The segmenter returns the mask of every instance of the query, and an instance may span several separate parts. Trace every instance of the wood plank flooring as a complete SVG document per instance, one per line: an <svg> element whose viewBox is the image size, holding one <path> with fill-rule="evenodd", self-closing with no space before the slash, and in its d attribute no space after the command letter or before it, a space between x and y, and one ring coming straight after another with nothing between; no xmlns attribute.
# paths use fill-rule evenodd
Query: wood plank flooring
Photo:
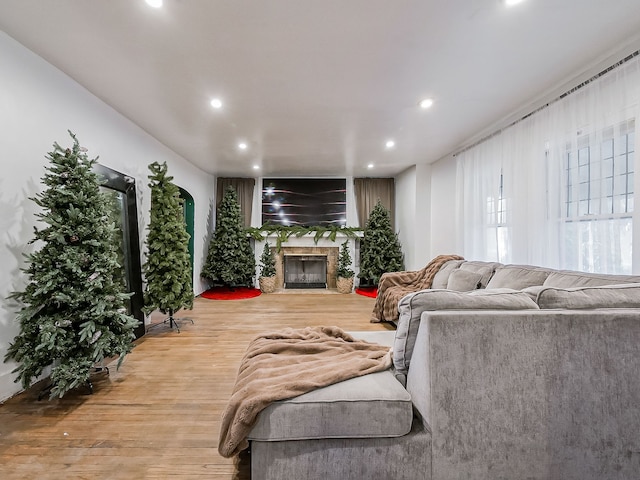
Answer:
<svg viewBox="0 0 640 480"><path fill-rule="evenodd" d="M248 342L258 333L288 327L335 325L350 331L391 329L388 325L368 323L374 300L354 294L275 294L246 300L218 301L197 298L193 311L179 312L179 316L192 318L195 324L183 323L180 334L160 325L143 337L118 371L112 361L109 375L96 375L93 381L94 393L90 396L84 388L69 393L62 399L37 401L38 395L44 385L40 384L0 405L0 480L45 479L218 479L249 480L249 455L233 459L222 458L217 451L220 418L231 392L240 360ZM153 314L152 322L162 321L162 316Z"/></svg>

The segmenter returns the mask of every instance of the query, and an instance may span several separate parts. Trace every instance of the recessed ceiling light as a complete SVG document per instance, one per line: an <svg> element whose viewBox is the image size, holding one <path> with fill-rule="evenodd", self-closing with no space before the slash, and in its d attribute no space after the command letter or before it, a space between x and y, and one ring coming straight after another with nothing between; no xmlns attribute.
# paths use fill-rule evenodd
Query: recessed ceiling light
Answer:
<svg viewBox="0 0 640 480"><path fill-rule="evenodd" d="M211 106L216 109L220 109L222 106L222 102L219 98L215 98L210 101Z"/></svg>
<svg viewBox="0 0 640 480"><path fill-rule="evenodd" d="M260 168L260 166L258 165L254 165L253 168L255 170L259 170Z"/></svg>
<svg viewBox="0 0 640 480"><path fill-rule="evenodd" d="M505 5L508 6L512 6L520 3L525 0L504 0Z"/></svg>
<svg viewBox="0 0 640 480"><path fill-rule="evenodd" d="M154 8L161 8L163 4L163 0L145 0L148 5Z"/></svg>
<svg viewBox="0 0 640 480"><path fill-rule="evenodd" d="M427 98L420 101L419 106L424 109L430 108L433 104L433 99L429 98Z"/></svg>
<svg viewBox="0 0 640 480"><path fill-rule="evenodd" d="M386 141L385 146L387 149L391 149L395 147L395 141L390 139Z"/></svg>
<svg viewBox="0 0 640 480"><path fill-rule="evenodd" d="M248 146L247 143L243 142L239 142L241 143L238 143L238 148L241 150L247 150Z"/></svg>
<svg viewBox="0 0 640 480"><path fill-rule="evenodd" d="M367 167L369 169L370 169L374 168L374 164L370 163L372 164L368 164Z"/></svg>

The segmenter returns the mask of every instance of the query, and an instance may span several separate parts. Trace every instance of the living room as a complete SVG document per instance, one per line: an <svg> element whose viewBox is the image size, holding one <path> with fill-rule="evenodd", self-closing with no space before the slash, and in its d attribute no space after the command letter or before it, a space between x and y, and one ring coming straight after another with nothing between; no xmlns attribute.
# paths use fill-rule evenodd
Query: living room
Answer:
<svg viewBox="0 0 640 480"><path fill-rule="evenodd" d="M149 87L132 88L136 63L154 63L142 34L134 44L110 42L132 53L100 71L104 79L85 85L90 77L73 58L80 54L101 58L100 50L83 52L83 38L93 38L92 30L103 14L116 24L132 19L143 32L172 38L189 23L171 26L170 8L152 18L143 2L127 16L124 1L112 10L96 6L97 10L70 0L58 9L32 2L0 1L0 55L2 59L0 129L3 133L2 217L4 247L0 252L2 299L25 286L23 255L38 247L30 244L38 208L29 198L40 190L46 155L54 141L66 145L69 128L100 163L133 179L138 190L138 220L141 239L149 222L148 164L166 161L177 185L188 191L194 199L194 292L197 296L209 287L200 275L215 220L216 181L220 177L255 177L253 226L260 226L260 194L263 178L295 176L346 178L347 191L347 226L360 227L352 179L363 177L395 178L395 222L408 270L420 269L438 254L457 253L468 259L517 263L619 274L639 274L640 229L632 203L634 189L633 149L624 151L632 166L611 176L616 187L624 177L626 189L614 191L611 212L581 210L580 199L575 200L576 217L614 218L605 232L571 229L590 222L566 222L551 231L546 214L551 210L573 208L572 200L563 196L562 168L552 172L535 164L556 154L563 158L565 137L545 138L544 123L535 123L542 116L555 125L573 107L561 102L570 98L610 95L619 115L600 114L596 99L587 99L586 109L600 119L590 127L604 140L634 142L638 93L633 87L640 45L637 2L573 2L562 8L530 0L506 14L498 2L467 1L456 26L512 34L522 26L517 48L503 47L492 55L474 50L469 42L446 41L459 49L445 52L458 63L467 63L469 70L455 70L453 64L439 63L439 69L454 72L441 76L440 85L468 80L455 86L458 94L442 95L430 84L420 89L403 78L415 73L413 40L423 47L424 37L401 38L404 31L416 32L418 22L405 12L394 27L395 41L413 52L411 59L402 57L396 64L378 64L366 74L393 75L396 93L404 87L412 94L411 105L399 102L391 121L377 118L396 139L396 146L385 148L387 137L370 135L366 150L349 137L328 149L340 155L339 165L325 165L322 145L303 157L277 134L271 151L260 145L258 133L248 143L248 153L236 152L234 142L269 117L257 108L254 120L239 126L208 105L211 96L221 94L225 85L201 85L184 73L185 86L170 85L181 92L169 102L201 103L190 118L173 103L158 107L155 102L165 91ZM372 8L360 2L348 21L335 12L319 24L330 32L334 21L343 41L372 57L365 40L355 40L348 33L357 9ZM283 79L260 62L242 69L231 59L220 64L237 69L247 91L253 88L250 77L277 85ZM0 355L4 356L19 328L15 321L15 305L7 301L0 304ZM22 390L14 381L13 363L0 363L0 402ZM577 259L571 252L602 238L607 245L617 245L604 262L592 261L602 253L589 251ZM135 107L163 119L173 136L164 137L154 126L135 123ZM297 58L300 71L311 57L315 73L334 64L321 55L307 57L295 49L286 53ZM186 50L178 50L172 65L163 65L167 58L157 53L155 69L180 70ZM540 74L519 89L515 74L534 63ZM460 120L460 131L441 132L432 124L469 116ZM260 7L255 17L242 24L240 35L257 26L266 7ZM538 28L554 39L535 49L532 35ZM368 24L356 32L368 40L381 29L379 23ZM394 161L412 141L423 145L418 157L405 155ZM535 140L542 152L533 152L522 131L541 132ZM222 43L236 34L217 25L215 41ZM368 99L358 115L374 117L376 101ZM61 33L74 48L58 50L52 37ZM434 105L427 111L417 105L424 94L434 95ZM310 109L289 119L288 124L313 120ZM585 123L562 124L562 133L586 130ZM314 26L313 11L306 15L295 9L285 17L289 23L296 13ZM58 17L71 14L86 18L70 27ZM446 28L430 18L431 35L441 35ZM345 103L360 96L355 88L338 96ZM540 197L540 183L554 188L547 198ZM111 88L130 94L119 100L110 97ZM581 134L571 137L577 151L584 147ZM581 22L587 22L593 32L580 37ZM307 84L306 96L314 97L314 77ZM234 20L252 5L240 2ZM277 24L287 1L269 19ZM376 44L388 61L397 55ZM244 50L268 40L258 35ZM574 29L562 43L562 25ZM428 13L413 1L410 6L426 18ZM393 8L375 17L401 15ZM475 114L476 102L491 111ZM615 139L601 133L613 125ZM516 19L510 27L503 26L508 14ZM349 112L334 122L350 122ZM272 118L286 117L275 107ZM486 158L490 168L476 168ZM302 34L302 23L290 35ZM508 36L495 41L507 46ZM547 203L552 198L560 199L554 206ZM421 72L421 80L433 75ZM420 127L427 131L420 140ZM220 47L229 58L233 53ZM553 143L546 152L545 141ZM350 58L357 65L358 54Z"/></svg>

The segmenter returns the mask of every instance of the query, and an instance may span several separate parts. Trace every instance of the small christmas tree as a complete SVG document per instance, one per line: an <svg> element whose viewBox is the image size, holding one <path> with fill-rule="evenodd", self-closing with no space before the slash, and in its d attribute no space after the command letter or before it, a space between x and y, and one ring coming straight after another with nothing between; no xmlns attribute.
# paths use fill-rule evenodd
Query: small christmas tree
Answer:
<svg viewBox="0 0 640 480"><path fill-rule="evenodd" d="M268 242L265 242L264 248L260 260L260 277L272 277L276 275L275 260L273 254L271 250Z"/></svg>
<svg viewBox="0 0 640 480"><path fill-rule="evenodd" d="M183 308L192 309L194 299L192 283L191 263L188 249L189 235L186 230L181 198L178 187L172 183L173 177L167 175L167 165L154 162L148 166L152 173L149 177L151 192L151 203L149 231L146 241L147 251L147 258L143 268L147 284L144 294L145 312L149 313L156 309L169 316L172 323L174 313Z"/></svg>
<svg viewBox="0 0 640 480"><path fill-rule="evenodd" d="M85 149L80 146L75 136L70 132L74 147L64 149L56 143L47 156L50 163L42 180L48 188L32 199L43 211L36 216L47 226L34 228L35 234L31 243L39 242L43 246L37 251L27 256L28 267L22 270L28 275L28 283L24 291L11 295L24 305L18 314L21 331L9 347L5 359L18 361L16 381L21 381L24 388L28 388L34 379L41 375L45 367L52 366L50 397L61 397L72 388L88 383L92 367L103 359L119 355L118 367L133 345L134 329L139 321L126 314L125 302L130 295L123 292L123 282L113 239L115 226L110 220L106 196L100 192L98 176L91 169L97 159L88 160Z"/></svg>
<svg viewBox="0 0 640 480"><path fill-rule="evenodd" d="M207 259L201 273L202 277L207 279L215 285L224 285L229 287L240 286L252 286L256 268L254 255L247 235L242 224L240 208L236 192L232 187L228 187L220 204L216 221L216 226L213 237L210 242Z"/></svg>
<svg viewBox="0 0 640 480"><path fill-rule="evenodd" d="M404 264L401 246L396 234L392 229L389 211L378 201L371 213L365 227L360 253L360 269L359 278L369 280L363 283L377 284L382 274L386 272L404 271Z"/></svg>
<svg viewBox="0 0 640 480"><path fill-rule="evenodd" d="M350 278L354 276L355 272L349 268L352 263L347 240L341 246L338 260L337 277L342 278Z"/></svg>

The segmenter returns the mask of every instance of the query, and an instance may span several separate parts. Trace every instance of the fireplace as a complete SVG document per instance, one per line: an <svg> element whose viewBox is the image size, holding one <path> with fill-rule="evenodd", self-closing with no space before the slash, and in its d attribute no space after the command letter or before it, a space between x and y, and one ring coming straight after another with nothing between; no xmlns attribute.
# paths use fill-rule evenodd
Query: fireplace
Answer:
<svg viewBox="0 0 640 480"><path fill-rule="evenodd" d="M327 287L327 255L288 254L284 254L284 289L293 289L318 288L323 289Z"/></svg>
<svg viewBox="0 0 640 480"><path fill-rule="evenodd" d="M279 252L274 250L276 269L276 289L308 289L313 288L336 289L336 273L339 248L335 247L306 247L300 246L292 247L282 247Z"/></svg>
<svg viewBox="0 0 640 480"><path fill-rule="evenodd" d="M293 235L280 245L280 248L276 247L277 239L276 235L269 235L265 240L269 242L275 261L276 274L275 285L276 290L288 289L289 294L297 291L290 284L301 283L293 278L285 279L285 257L304 257L304 269L300 265L296 267L289 267L290 272L297 272L304 275L304 282L324 284L325 285L313 285L297 286L298 290L315 288L319 294L324 289L329 291L337 289L337 270L340 245L345 241L349 242L352 256L355 260L354 270L358 273L357 257L353 255L357 253L356 239L347 237L346 235L338 234L336 239L322 238L317 238L313 235L309 234L300 237ZM260 261L260 254L263 250L264 243L256 242L254 250L257 265ZM322 273L314 271L322 262L326 270ZM310 282L310 278L319 280Z"/></svg>

